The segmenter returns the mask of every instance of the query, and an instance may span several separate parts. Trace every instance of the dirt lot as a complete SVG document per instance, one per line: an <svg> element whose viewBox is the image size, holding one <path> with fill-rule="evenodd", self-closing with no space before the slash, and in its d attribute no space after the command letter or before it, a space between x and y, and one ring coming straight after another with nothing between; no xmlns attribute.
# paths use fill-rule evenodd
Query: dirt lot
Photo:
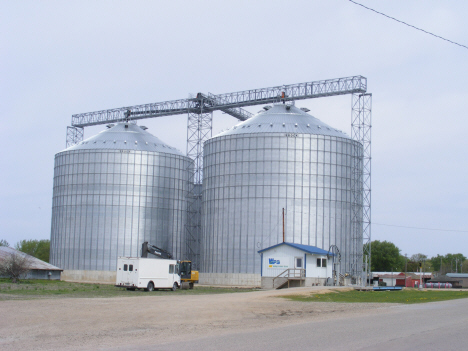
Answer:
<svg viewBox="0 0 468 351"><path fill-rule="evenodd" d="M61 298L34 300L14 300L0 301L0 349L5 350L27 349L32 350L83 350L110 349L118 347L159 344L176 340L186 340L211 334L234 333L238 331L266 328L287 324L301 323L307 320L333 318L352 314L377 312L382 308L390 308L384 304L308 303L291 301L276 297L280 295L305 294L319 290L320 287L262 291L213 295L155 296L128 297L108 298Z"/></svg>

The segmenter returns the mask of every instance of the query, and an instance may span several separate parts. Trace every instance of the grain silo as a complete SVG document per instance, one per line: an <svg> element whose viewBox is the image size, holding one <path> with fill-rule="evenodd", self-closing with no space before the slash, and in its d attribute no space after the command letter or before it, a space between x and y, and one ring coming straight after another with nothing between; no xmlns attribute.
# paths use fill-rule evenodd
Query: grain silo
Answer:
<svg viewBox="0 0 468 351"><path fill-rule="evenodd" d="M189 170L193 165L193 161L174 148L167 145L141 127L131 123L120 123L116 125L109 125L108 129L55 155L50 263L64 269L65 279L111 281L115 276L117 256L140 257L142 242L146 241L172 252L175 257L185 257L185 229Z"/></svg>
<svg viewBox="0 0 468 351"><path fill-rule="evenodd" d="M362 151L362 145L345 134L327 125L295 106L278 104L265 107L263 111L209 140L204 144L203 201L201 268L206 283L253 285L260 285L260 256L256 251L283 242L282 208L285 208L285 242L315 246L328 251L331 245L336 245L341 253L341 263L339 270L343 274L352 270L352 259L362 247L362 231L357 234L358 240L351 238L352 216L353 156Z"/></svg>

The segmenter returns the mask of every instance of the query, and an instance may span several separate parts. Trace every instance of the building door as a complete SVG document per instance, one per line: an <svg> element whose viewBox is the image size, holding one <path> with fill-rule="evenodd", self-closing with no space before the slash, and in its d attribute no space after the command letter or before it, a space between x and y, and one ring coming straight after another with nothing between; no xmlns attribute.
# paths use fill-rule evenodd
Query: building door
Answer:
<svg viewBox="0 0 468 351"><path fill-rule="evenodd" d="M294 268L295 268L294 272L294 276L299 277L301 276L301 271L304 267L303 266L303 258L301 257L295 257L295 264Z"/></svg>

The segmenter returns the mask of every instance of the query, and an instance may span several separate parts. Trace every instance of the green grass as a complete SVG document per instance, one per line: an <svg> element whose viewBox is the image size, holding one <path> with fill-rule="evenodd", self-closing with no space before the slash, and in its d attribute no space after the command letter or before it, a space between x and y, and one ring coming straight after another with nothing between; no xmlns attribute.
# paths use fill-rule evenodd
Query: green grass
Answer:
<svg viewBox="0 0 468 351"><path fill-rule="evenodd" d="M18 284L14 284L8 279L0 279L0 300L50 298L99 298L122 297L149 296L154 296L171 295L169 296L184 295L214 294L251 291L254 289L226 288L219 288L195 286L193 290L183 290L179 289L174 292L170 290L163 290L148 292L142 290L128 291L124 288L120 288L105 284L95 284L75 283L60 281L38 280L23 280Z"/></svg>
<svg viewBox="0 0 468 351"><path fill-rule="evenodd" d="M406 289L401 291L354 291L356 290L342 292L338 291L324 294L313 294L309 296L288 295L284 297L294 301L315 302L332 302L355 303L398 303L407 304L422 303L455 299L468 298L468 291L449 291L445 290L437 291L421 291L414 289Z"/></svg>

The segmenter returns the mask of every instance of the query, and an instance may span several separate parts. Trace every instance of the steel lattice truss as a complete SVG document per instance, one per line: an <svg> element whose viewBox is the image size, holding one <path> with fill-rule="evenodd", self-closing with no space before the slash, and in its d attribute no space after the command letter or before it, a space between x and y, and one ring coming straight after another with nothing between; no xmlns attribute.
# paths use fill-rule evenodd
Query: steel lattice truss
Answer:
<svg viewBox="0 0 468 351"><path fill-rule="evenodd" d="M84 128L82 127L77 127L71 126L67 127L66 147L72 146L78 143L83 140L84 136Z"/></svg>
<svg viewBox="0 0 468 351"><path fill-rule="evenodd" d="M355 267L354 274L357 278L362 271L362 266L364 259L364 255L368 257L369 267L371 267L371 126L372 104L372 94L352 94L352 138L357 141L362 145L362 149L355 147L355 151L353 154L353 176L354 174L353 189L352 238L355 249L356 257L354 257Z"/></svg>
<svg viewBox="0 0 468 351"><path fill-rule="evenodd" d="M193 172L190 172L188 208L188 217L186 229L187 258L192 261L194 265L194 269L198 269L200 247L201 229L201 196L203 173L203 143L212 136L212 126L213 112L204 112L203 107L196 113L189 111L188 116L187 141L187 156L194 160Z"/></svg>
<svg viewBox="0 0 468 351"><path fill-rule="evenodd" d="M249 112L242 110L241 107L284 101L288 101L367 92L367 79L361 76L351 77L319 81L248 90L232 93L216 95L199 93L196 98L192 98L118 108L72 115L72 126L79 127L119 122L125 120L134 120L189 113L198 113L202 107L204 112L220 110L229 114L240 120L245 120L252 116Z"/></svg>
<svg viewBox="0 0 468 351"><path fill-rule="evenodd" d="M188 241L188 254L196 266L198 262L201 226L201 192L203 161L203 143L212 136L212 112L219 110L228 114L243 122L253 115L242 108L247 106L341 95L352 94L352 138L362 145L362 154L357 144L353 160L353 221L351 238L356 253L353 258L352 274L359 280L363 270L363 255L368 255L370 261L371 221L371 115L372 94L367 94L367 79L361 75L342 78L248 90L218 95L198 93L195 98L167 101L72 115L71 127L67 127L67 148L83 140L84 127L88 126L182 114L188 113L187 146L187 155L194 160L194 167L191 177L189 196L189 218L187 227ZM363 240L366 247L363 253Z"/></svg>

